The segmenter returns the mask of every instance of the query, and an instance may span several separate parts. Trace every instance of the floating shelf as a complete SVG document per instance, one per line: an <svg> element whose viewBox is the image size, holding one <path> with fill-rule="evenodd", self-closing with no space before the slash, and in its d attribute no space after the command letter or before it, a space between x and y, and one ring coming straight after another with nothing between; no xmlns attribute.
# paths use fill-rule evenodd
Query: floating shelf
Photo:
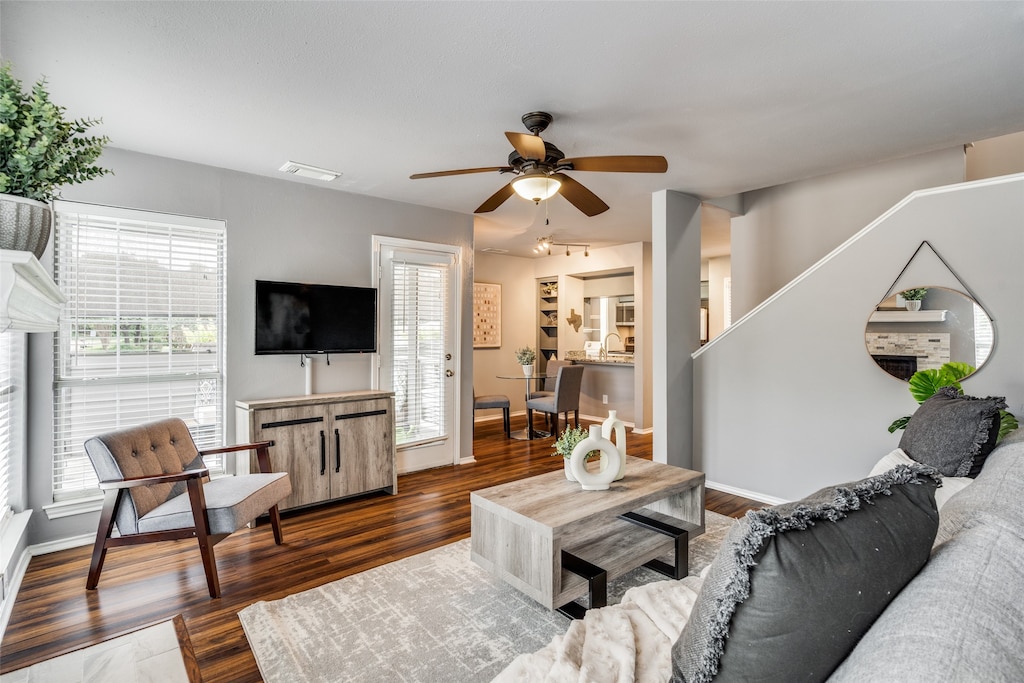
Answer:
<svg viewBox="0 0 1024 683"><path fill-rule="evenodd" d="M912 323L933 322L945 322L947 310L931 310L905 311L874 311L869 318L869 322L908 322Z"/></svg>

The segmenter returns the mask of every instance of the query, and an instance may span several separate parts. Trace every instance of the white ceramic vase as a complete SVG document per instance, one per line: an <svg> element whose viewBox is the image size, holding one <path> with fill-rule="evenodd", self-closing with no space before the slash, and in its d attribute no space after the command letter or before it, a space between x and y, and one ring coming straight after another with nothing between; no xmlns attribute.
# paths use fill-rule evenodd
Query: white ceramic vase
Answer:
<svg viewBox="0 0 1024 683"><path fill-rule="evenodd" d="M523 372L526 377L532 377L534 372L534 365L522 365Z"/></svg>
<svg viewBox="0 0 1024 683"><path fill-rule="evenodd" d="M583 490L607 490L618 472L621 457L615 444L601 436L601 425L591 425L589 429L589 436L576 445L570 458L570 467L573 475L580 484ZM600 451L600 463L598 469L594 471L587 470L586 459L589 452L594 450Z"/></svg>
<svg viewBox="0 0 1024 683"><path fill-rule="evenodd" d="M905 306L908 311L917 311L921 309L922 301L920 300L905 300Z"/></svg>
<svg viewBox="0 0 1024 683"><path fill-rule="evenodd" d="M577 482L572 472L569 458L563 458L564 468L566 479L573 482Z"/></svg>
<svg viewBox="0 0 1024 683"><path fill-rule="evenodd" d="M617 418L617 410L610 410L608 418L603 423L601 429L601 435L604 439L611 440L614 433L614 443L620 455L620 463L617 475L613 481L618 481L624 478L625 474L626 454L626 447L625 426L623 422Z"/></svg>

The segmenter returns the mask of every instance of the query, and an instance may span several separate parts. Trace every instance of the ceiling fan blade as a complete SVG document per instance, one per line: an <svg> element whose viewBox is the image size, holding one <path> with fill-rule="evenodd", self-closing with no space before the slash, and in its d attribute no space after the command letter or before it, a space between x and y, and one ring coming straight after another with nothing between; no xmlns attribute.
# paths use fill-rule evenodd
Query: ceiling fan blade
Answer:
<svg viewBox="0 0 1024 683"><path fill-rule="evenodd" d="M571 163L573 170L582 171L617 172L662 173L666 172L668 167L666 159L662 156L653 156L633 155L631 156L602 156L584 157L562 160L561 164Z"/></svg>
<svg viewBox="0 0 1024 683"><path fill-rule="evenodd" d="M597 215L609 209L608 205L590 190L572 178L562 173L557 173L552 176L562 181L559 192L564 198L589 217Z"/></svg>
<svg viewBox="0 0 1024 683"><path fill-rule="evenodd" d="M417 179L437 177L457 175L488 172L499 171L509 172L513 170L510 166L503 166L501 167L491 167L463 169L414 174L410 176L410 179Z"/></svg>
<svg viewBox="0 0 1024 683"><path fill-rule="evenodd" d="M515 193L510 182L508 183L490 197L473 212L476 213L483 213L492 211L496 209L510 197Z"/></svg>
<svg viewBox="0 0 1024 683"><path fill-rule="evenodd" d="M544 160L547 154L543 140L537 135L528 134L513 132L506 132L505 135L521 157L525 159Z"/></svg>

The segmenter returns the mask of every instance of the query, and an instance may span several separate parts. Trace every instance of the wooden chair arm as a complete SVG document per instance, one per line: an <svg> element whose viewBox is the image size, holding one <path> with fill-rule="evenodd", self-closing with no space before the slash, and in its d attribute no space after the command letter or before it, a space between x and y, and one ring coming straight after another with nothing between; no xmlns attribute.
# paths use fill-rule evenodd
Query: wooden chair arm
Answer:
<svg viewBox="0 0 1024 683"><path fill-rule="evenodd" d="M187 470L178 473L128 478L123 480L99 481L99 488L103 490L122 489L166 483L170 483L192 479L201 479L209 475L209 468L203 468Z"/></svg>
<svg viewBox="0 0 1024 683"><path fill-rule="evenodd" d="M255 450L259 467L260 473L270 473L274 471L271 466L269 454L269 448L273 446L275 442L271 440L247 444L241 444L206 450L199 452L200 456L204 456L210 454L218 454L234 452L246 450Z"/></svg>
<svg viewBox="0 0 1024 683"><path fill-rule="evenodd" d="M274 446L274 440L260 442L247 444L239 444L235 445L203 450L199 452L201 456L234 452L245 450L250 450L262 448L266 448Z"/></svg>

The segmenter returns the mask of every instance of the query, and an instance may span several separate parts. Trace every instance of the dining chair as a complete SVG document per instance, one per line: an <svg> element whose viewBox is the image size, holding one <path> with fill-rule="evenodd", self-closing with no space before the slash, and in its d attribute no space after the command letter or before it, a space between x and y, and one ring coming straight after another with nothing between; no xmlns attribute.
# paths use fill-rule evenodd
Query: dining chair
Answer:
<svg viewBox="0 0 1024 683"><path fill-rule="evenodd" d="M485 409L495 409L499 408L503 410L503 425L506 438L510 438L510 400L506 395L498 394L480 396L476 396L474 388L474 402L473 406L475 418L475 411ZM474 431L475 429L475 419L474 420Z"/></svg>
<svg viewBox="0 0 1024 683"><path fill-rule="evenodd" d="M526 404L527 420L527 429L530 440L534 439L533 420L533 411L537 410L549 414L552 434L557 436L559 424L559 414L566 413L566 426L569 422L568 411L574 411L575 427L579 427L579 408L582 377L584 365L570 365L559 368L555 381L554 393L550 396L544 396L527 400Z"/></svg>
<svg viewBox="0 0 1024 683"><path fill-rule="evenodd" d="M559 368L571 366L572 362L556 359L547 361L545 372L546 376L542 384L542 389L530 393L529 399L538 398L553 395Z"/></svg>
<svg viewBox="0 0 1024 683"><path fill-rule="evenodd" d="M198 451L185 422L175 417L92 437L85 442L85 450L96 472L104 498L86 588L91 590L97 587L107 550L112 547L189 538L197 538L211 598L219 598L221 594L213 548L216 543L250 523L263 512L268 511L275 541L280 546L283 542L280 514L276 505L292 492L288 473L271 471L269 450L274 442L268 441ZM209 479L210 472L202 456L255 450L260 472Z"/></svg>

